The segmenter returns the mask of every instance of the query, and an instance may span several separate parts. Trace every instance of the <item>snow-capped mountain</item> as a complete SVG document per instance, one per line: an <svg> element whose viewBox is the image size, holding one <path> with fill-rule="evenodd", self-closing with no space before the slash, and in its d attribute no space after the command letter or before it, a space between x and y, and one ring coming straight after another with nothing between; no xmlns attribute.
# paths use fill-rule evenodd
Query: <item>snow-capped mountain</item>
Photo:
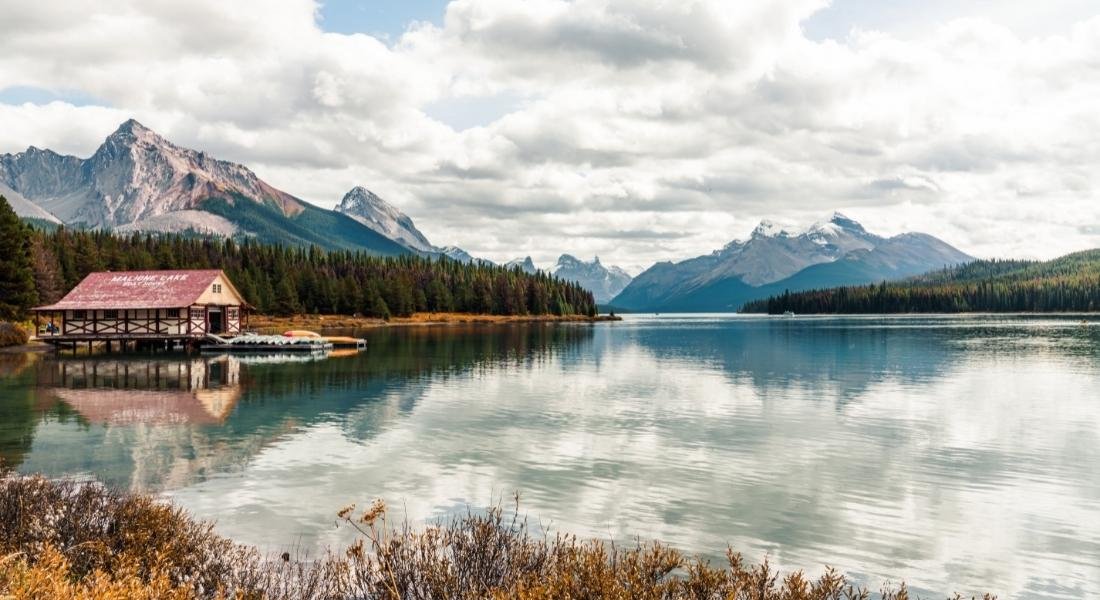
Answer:
<svg viewBox="0 0 1100 600"><path fill-rule="evenodd" d="M886 238L870 233L859 223L839 213L800 232L790 232L768 221L762 222L746 240L736 240L711 254L676 263L658 263L634 279L611 303L621 308L639 310L729 311L738 309L744 302L782 292L903 278L946 266L969 262L974 258L931 236L913 233Z"/></svg>
<svg viewBox="0 0 1100 600"><path fill-rule="evenodd" d="M624 289L631 282L632 278L627 272L616 266L605 267L596 256L592 262L586 262L568 254L563 254L559 258L555 266L552 270L552 274L559 278L570 281L574 281L593 293L597 302L601 304L607 303Z"/></svg>
<svg viewBox="0 0 1100 600"><path fill-rule="evenodd" d="M300 245L313 244L328 248L357 248L383 254L403 254L409 251L402 245L341 214L317 207L263 182L246 166L213 158L206 153L178 146L132 119L122 124L87 160L32 147L21 153L0 155L0 183L28 202L22 204L21 217L43 218L42 211L65 224L123 231L193 231L217 235L257 237L263 241Z"/></svg>
<svg viewBox="0 0 1100 600"><path fill-rule="evenodd" d="M361 186L356 186L345 195L335 210L352 218L375 231L414 250L425 252L439 252L416 227L411 218L369 190Z"/></svg>
<svg viewBox="0 0 1100 600"><path fill-rule="evenodd" d="M463 249L455 246L447 246L435 249L438 253L465 264L476 263L481 265L490 266L495 263L487 259L474 257Z"/></svg>
<svg viewBox="0 0 1100 600"><path fill-rule="evenodd" d="M539 270L535 265L531 257L529 256L523 258L518 258L507 262L504 266L510 269L518 267L524 272L531 274L536 274Z"/></svg>

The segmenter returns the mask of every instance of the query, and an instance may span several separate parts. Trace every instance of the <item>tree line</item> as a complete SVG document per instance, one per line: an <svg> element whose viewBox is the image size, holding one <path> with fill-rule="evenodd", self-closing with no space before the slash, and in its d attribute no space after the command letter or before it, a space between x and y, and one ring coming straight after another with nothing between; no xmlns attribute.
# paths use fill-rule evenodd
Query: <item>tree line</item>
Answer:
<svg viewBox="0 0 1100 600"><path fill-rule="evenodd" d="M90 272L177 269L223 269L248 302L264 314L289 315L298 313L357 314L374 317L407 316L416 312L451 312L506 315L596 315L597 307L592 293L575 284L543 273L527 274L517 269L414 256L379 258L357 251L327 251L316 248L267 245L247 239L239 240L179 234L115 234L105 231L31 227L22 222L0 195L0 318L21 318L32 305L56 302Z"/></svg>
<svg viewBox="0 0 1100 600"><path fill-rule="evenodd" d="M788 311L800 314L956 313L965 312L1090 312L1100 310L1100 249L1068 255L1051 261L983 260L941 270L902 281L785 293L745 304L741 312L752 313L782 314Z"/></svg>

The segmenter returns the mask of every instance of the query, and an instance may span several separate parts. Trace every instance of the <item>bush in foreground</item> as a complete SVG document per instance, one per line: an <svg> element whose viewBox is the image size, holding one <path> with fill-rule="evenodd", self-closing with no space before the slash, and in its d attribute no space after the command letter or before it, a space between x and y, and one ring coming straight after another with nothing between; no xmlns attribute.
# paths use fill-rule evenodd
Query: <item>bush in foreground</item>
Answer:
<svg viewBox="0 0 1100 600"><path fill-rule="evenodd" d="M28 343L29 339L28 333L21 327L10 322L0 321L0 348L23 345Z"/></svg>
<svg viewBox="0 0 1100 600"><path fill-rule="evenodd" d="M781 578L766 562L752 567L731 551L725 566L717 568L659 544L642 544L628 549L562 535L548 539L532 537L522 518L507 518L500 506L483 515L470 514L420 530L387 525L385 507L377 502L357 517L353 506L338 513L341 523L358 531L362 537L342 554L330 553L315 561L298 561L286 554L274 559L215 535L210 524L195 521L178 509L143 496L115 492L97 484L12 476L0 480L0 598L115 598L430 599L520 598L529 600L589 598L638 599L830 600L870 598L870 593L832 570L812 581L798 571ZM904 586L881 590L885 600L907 600L909 592Z"/></svg>

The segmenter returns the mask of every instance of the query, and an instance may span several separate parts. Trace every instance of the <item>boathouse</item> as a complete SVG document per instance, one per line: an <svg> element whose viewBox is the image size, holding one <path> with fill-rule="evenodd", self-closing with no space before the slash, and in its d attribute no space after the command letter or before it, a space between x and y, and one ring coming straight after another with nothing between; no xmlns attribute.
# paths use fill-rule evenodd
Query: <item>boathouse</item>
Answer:
<svg viewBox="0 0 1100 600"><path fill-rule="evenodd" d="M210 335L238 335L245 328L250 307L222 270L173 270L162 271L102 272L90 274L60 301L34 309L40 339L56 344L106 342L109 348L112 342L119 342L119 348L128 345L163 345L171 342L194 343Z"/></svg>

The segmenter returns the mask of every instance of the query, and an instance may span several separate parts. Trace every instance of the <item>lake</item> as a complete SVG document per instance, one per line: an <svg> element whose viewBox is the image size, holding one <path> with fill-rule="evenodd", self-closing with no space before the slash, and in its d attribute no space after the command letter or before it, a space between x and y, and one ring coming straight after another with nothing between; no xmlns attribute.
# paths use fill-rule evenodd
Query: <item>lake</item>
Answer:
<svg viewBox="0 0 1100 600"><path fill-rule="evenodd" d="M335 528L335 513L344 505L384 498L395 515L418 523L484 507L520 491L522 509L539 528L629 543L657 538L689 553L720 559L728 544L749 558L819 573L826 562L873 586L902 579L926 595L990 591L1004 598L1083 598L1100 596L1100 320L1063 317L974 316L942 317L773 318L706 315L629 316L622 323L387 328L360 332L370 343L364 354L326 358L157 355L100 356L0 355L0 460L20 472L95 478L115 486L162 494L201 517L215 519L220 532L271 551L294 547L312 550L348 541L347 531Z"/></svg>

